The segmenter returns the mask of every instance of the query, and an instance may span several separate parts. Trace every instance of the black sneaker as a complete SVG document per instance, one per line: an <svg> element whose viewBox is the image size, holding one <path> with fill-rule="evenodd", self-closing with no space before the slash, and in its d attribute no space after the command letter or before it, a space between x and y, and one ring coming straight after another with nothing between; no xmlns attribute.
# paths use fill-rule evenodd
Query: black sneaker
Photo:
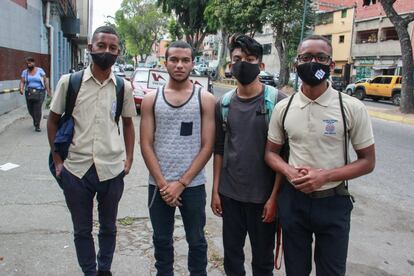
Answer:
<svg viewBox="0 0 414 276"><path fill-rule="evenodd" d="M35 131L37 132L41 132L41 131L40 127L35 127Z"/></svg>
<svg viewBox="0 0 414 276"><path fill-rule="evenodd" d="M109 271L102 271L98 270L97 275L98 276L112 276L112 273Z"/></svg>

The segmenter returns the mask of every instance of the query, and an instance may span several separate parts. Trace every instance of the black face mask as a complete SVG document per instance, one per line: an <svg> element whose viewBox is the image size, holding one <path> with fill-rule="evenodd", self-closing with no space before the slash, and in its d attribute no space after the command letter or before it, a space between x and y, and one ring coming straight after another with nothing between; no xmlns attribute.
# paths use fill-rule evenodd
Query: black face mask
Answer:
<svg viewBox="0 0 414 276"><path fill-rule="evenodd" d="M297 70L297 72L302 81L307 84L313 87L318 85L328 78L330 74L330 66L328 65L315 62L307 62L309 63L304 63L296 66Z"/></svg>
<svg viewBox="0 0 414 276"><path fill-rule="evenodd" d="M231 72L234 77L243 85L247 85L253 82L256 78L260 72L259 65L260 64L255 64L244 61L234 63L232 66Z"/></svg>
<svg viewBox="0 0 414 276"><path fill-rule="evenodd" d="M28 65L27 67L29 71L32 71L34 68L34 66L32 65Z"/></svg>
<svg viewBox="0 0 414 276"><path fill-rule="evenodd" d="M90 53L91 56L94 64L95 64L103 70L107 70L109 68L114 64L116 60L118 55L115 55L107 52L103 52L101 53Z"/></svg>

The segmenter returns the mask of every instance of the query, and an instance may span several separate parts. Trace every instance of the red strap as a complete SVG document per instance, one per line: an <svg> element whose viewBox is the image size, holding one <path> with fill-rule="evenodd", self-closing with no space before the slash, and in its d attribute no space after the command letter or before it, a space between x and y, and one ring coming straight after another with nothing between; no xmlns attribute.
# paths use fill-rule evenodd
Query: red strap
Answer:
<svg viewBox="0 0 414 276"><path fill-rule="evenodd" d="M279 223L276 236L276 248L274 264L276 270L280 270L281 266L283 253L282 240L282 229L280 223Z"/></svg>

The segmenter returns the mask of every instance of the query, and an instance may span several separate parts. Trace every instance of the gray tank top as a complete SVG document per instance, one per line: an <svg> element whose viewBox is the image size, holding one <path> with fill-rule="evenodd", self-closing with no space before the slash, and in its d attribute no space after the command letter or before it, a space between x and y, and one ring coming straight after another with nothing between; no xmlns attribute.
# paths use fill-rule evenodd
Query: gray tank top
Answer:
<svg viewBox="0 0 414 276"><path fill-rule="evenodd" d="M162 173L168 182L179 180L190 166L192 162L199 152L201 147L201 87L197 86L193 86L193 91L189 99L183 104L179 106L175 106L166 101L164 87L158 88L154 104L155 129L154 140L154 150L159 162ZM205 170L203 168L187 187L192 187L202 185L206 183ZM149 183L155 185L155 179L150 174L149 179Z"/></svg>

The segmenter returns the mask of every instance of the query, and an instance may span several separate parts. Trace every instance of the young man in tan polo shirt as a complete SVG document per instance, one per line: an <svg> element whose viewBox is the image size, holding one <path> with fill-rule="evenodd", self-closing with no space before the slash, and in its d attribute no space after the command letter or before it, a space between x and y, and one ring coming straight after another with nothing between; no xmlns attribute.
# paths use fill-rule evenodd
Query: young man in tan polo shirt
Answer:
<svg viewBox="0 0 414 276"><path fill-rule="evenodd" d="M51 106L51 110L48 121L48 137L52 150L57 176L60 176L67 205L70 210L74 227L75 245L79 264L85 275L111 275L110 271L116 240L116 220L119 201L122 195L124 186L123 177L129 173L133 159L135 133L132 118L136 114L134 102L132 96L132 88L128 82L124 82L124 100L121 114L122 118L125 150L114 115L117 101L116 92L116 79L111 67L115 62L120 50L118 33L111 27L106 26L95 29L92 39L92 44L87 45L93 61L91 66L85 69L72 116L74 120L74 135L67 159L63 162L53 149L53 142L56 135L59 120L65 109L65 104L69 81L69 75L63 75L58 84ZM96 258L94 244L91 232L93 224L92 216L93 210L93 198L97 195L100 228L98 236L99 250ZM96 267L98 261L98 272Z"/></svg>
<svg viewBox="0 0 414 276"><path fill-rule="evenodd" d="M313 235L315 238L315 248L314 257L316 265L316 275L345 275L350 225L350 216L353 205L345 181L371 172L375 165L375 153L373 133L368 113L364 105L358 100L333 89L328 79L330 72L336 66L331 58L333 48L328 40L320 36L311 36L304 39L299 46L296 67L303 83L299 92L277 104L270 120L265 159L270 167L286 176L288 181L282 185L278 196L279 216L283 231L283 243L286 272L288 276L301 276L310 274L312 266L312 249ZM277 154L288 137L290 155L287 163ZM349 139L357 155L357 160L348 163L348 154L346 145ZM342 115L341 97L344 113ZM284 123L283 117L287 111ZM290 99L291 105L287 108Z"/></svg>

